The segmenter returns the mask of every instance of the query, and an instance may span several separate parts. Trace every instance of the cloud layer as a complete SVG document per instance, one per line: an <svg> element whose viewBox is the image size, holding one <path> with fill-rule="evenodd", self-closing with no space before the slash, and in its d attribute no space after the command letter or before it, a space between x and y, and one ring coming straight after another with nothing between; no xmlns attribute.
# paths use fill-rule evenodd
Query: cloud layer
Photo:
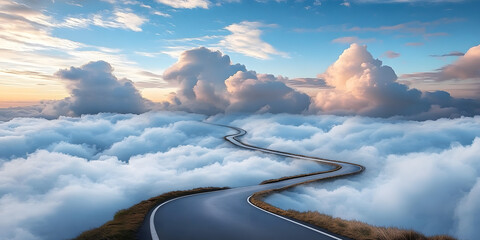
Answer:
<svg viewBox="0 0 480 240"><path fill-rule="evenodd" d="M441 68L435 72L424 72L402 75L401 78L411 82L415 85L433 84L437 87L443 84L449 86L451 92L460 97L467 97L477 99L479 99L480 87L480 44L471 48L464 54L460 52L452 52L448 54L438 55L432 55L435 57L441 57L456 56L460 57L456 61Z"/></svg>
<svg viewBox="0 0 480 240"><path fill-rule="evenodd" d="M249 133L245 140L250 143L284 151L355 162L366 166L367 170L360 175L352 178L298 187L290 191L268 197L267 202L285 209L315 210L338 217L361 220L375 225L411 228L427 234L450 234L463 240L476 239L479 234L478 226L480 211L477 204L480 199L479 189L480 181L479 177L480 167L478 156L480 149L480 117L445 119L419 122L413 121L376 119L360 117L316 116L282 115L253 116L235 120L231 123L246 129Z"/></svg>
<svg viewBox="0 0 480 240"><path fill-rule="evenodd" d="M240 186L257 184L263 180L289 175L321 170L322 166L308 162L286 160L236 148L225 142L222 137L231 131L227 129L198 122L206 116L193 114L161 112L138 115L101 114L97 115L85 115L80 118L72 118L62 117L56 120L19 118L6 122L0 123L0 158L0 216L10 216L0 218L0 239L65 239L74 237L83 231L100 225L113 217L115 212L148 198L169 191L208 186Z"/></svg>

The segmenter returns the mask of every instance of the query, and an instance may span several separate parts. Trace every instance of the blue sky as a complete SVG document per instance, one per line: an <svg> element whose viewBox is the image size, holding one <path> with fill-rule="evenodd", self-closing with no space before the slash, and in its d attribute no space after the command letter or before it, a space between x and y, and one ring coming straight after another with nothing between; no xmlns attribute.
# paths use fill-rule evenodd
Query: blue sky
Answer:
<svg viewBox="0 0 480 240"><path fill-rule="evenodd" d="M62 85L55 81L53 75L58 69L82 65L89 61L104 60L111 63L119 77L125 77L135 82L145 82L160 86L162 72L175 62L182 51L202 46L221 51L230 56L234 63L240 63L255 71L294 78L301 77L315 77L326 70L351 43L366 44L371 54L393 68L398 75L434 71L457 60L458 56L440 56L454 52L462 53L479 44L480 2L464 0L410 0L395 1L361 0L342 1L334 0L298 0L254 1L240 0L132 1L128 0L82 1L65 0L53 1L26 1L7 1L0 6L5 16L1 21L20 17L28 20L31 27L45 35L36 39L15 41L19 34L13 31L0 37L3 41L16 43L9 49L11 54L25 58L34 58L41 63L49 62L49 66L30 64L20 64L7 54L0 63L3 69L15 70L15 74L0 73L4 80L1 88L6 92L29 92L24 101L36 101L40 99L59 99L67 95ZM157 97L173 89L145 89L144 94L154 100L162 99ZM31 80L31 72L44 74L49 83ZM23 98L4 95L0 102L21 102ZM157 77L152 78L138 72L148 72ZM42 91L39 86L50 86Z"/></svg>

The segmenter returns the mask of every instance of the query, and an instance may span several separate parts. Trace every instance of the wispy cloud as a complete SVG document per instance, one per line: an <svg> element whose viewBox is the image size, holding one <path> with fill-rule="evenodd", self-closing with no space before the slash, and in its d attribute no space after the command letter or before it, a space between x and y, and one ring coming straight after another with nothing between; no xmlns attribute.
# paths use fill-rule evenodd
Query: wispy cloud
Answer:
<svg viewBox="0 0 480 240"><path fill-rule="evenodd" d="M397 53L393 51L386 51L382 56L386 57L391 59L400 57L400 53Z"/></svg>
<svg viewBox="0 0 480 240"><path fill-rule="evenodd" d="M380 4L401 3L446 3L463 2L467 0L352 0L352 2L363 3L376 3Z"/></svg>
<svg viewBox="0 0 480 240"><path fill-rule="evenodd" d="M273 46L266 42L261 39L262 32L261 28L267 28L276 27L276 25L270 24L265 24L258 22L251 22L245 21L230 25L225 28L232 33L221 40L219 45L229 50L246 55L252 57L260 59L270 59L272 55L278 55L284 57L288 57L288 54L277 50Z"/></svg>
<svg viewBox="0 0 480 240"><path fill-rule="evenodd" d="M189 9L196 8L203 8L208 9L211 3L211 2L207 0L155 0L159 3L164 4L173 8L185 8Z"/></svg>
<svg viewBox="0 0 480 240"><path fill-rule="evenodd" d="M80 17L68 17L62 22L55 24L55 27L78 28L85 28L91 25L107 28L120 28L138 32L142 31L141 26L149 20L136 14L131 11L133 10L126 8L128 9L116 9L110 16L104 13L98 14L93 14L86 18Z"/></svg>
<svg viewBox="0 0 480 240"><path fill-rule="evenodd" d="M342 37L338 38L332 40L332 43L352 44L353 43L366 43L375 41L375 39L373 38L363 39L359 38L356 36L350 36L346 37Z"/></svg>

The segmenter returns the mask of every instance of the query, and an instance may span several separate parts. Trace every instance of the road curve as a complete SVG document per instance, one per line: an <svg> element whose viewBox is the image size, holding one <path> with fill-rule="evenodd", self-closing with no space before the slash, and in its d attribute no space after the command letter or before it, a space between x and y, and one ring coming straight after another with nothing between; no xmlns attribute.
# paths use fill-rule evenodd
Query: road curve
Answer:
<svg viewBox="0 0 480 240"><path fill-rule="evenodd" d="M252 194L263 190L276 189L327 178L345 176L359 173L363 171L364 167L357 164L290 153L258 147L241 142L238 138L246 134L245 130L235 127L218 125L236 130L237 133L225 136L224 139L239 147L271 154L298 159L319 162L336 166L336 170L298 178L291 179L269 184L244 187L191 195L171 200L156 207L148 214L138 234L139 239L173 239L177 240L186 239L207 239L211 240L220 239L228 239L232 240L241 239L274 239L278 240L285 239L347 239L317 227L279 216L252 205L248 200Z"/></svg>

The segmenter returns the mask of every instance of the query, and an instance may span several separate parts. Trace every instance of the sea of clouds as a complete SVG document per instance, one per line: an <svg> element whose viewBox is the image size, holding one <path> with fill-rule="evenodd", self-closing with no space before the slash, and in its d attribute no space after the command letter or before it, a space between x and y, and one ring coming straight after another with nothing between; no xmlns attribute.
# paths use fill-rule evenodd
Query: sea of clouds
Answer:
<svg viewBox="0 0 480 240"><path fill-rule="evenodd" d="M107 114L87 115L77 118L63 117L53 120L37 118L17 118L0 124L0 220L0 239L65 239L74 237L83 231L100 225L112 218L115 212L141 201L168 191L211 186L227 186L234 187L257 184L262 181L268 179L326 169L327 167L310 162L288 160L237 148L223 140L223 136L234 131L227 128L201 123L205 116L196 114L165 112L150 112L141 115L125 114Z"/></svg>
<svg viewBox="0 0 480 240"><path fill-rule="evenodd" d="M259 115L219 115L207 117L203 115L178 112L150 112L139 115L129 114L109 114L85 115L79 118L63 117L53 120L37 118L17 118L0 124L0 215L5 216L0 221L0 239L63 239L73 237L83 231L100 225L111 218L116 211L163 192L207 186L227 186L234 187L257 184L262 180L320 170L326 168L309 162L285 160L277 157L240 149L224 141L222 137L233 130L203 123L202 120L241 127L249 131L243 140L255 145L297 153L359 163L368 169L359 176L303 186L267 198L267 202L285 209L314 210L341 218L361 220L371 224L415 229L426 234L450 234L461 239L474 239L480 233L477 227L480 222L480 163L477 156L480 151L480 117L468 117L422 121L324 115L263 114Z"/></svg>
<svg viewBox="0 0 480 240"><path fill-rule="evenodd" d="M316 210L322 213L346 219L354 219L381 226L393 226L417 230L428 235L439 234L450 234L460 239L471 240L476 239L480 234L480 173L480 117L431 120L422 122L360 117L277 115L260 115L232 121L232 124L246 129L249 133L244 139L249 143L280 150L358 163L366 166L366 171L360 175L349 178L300 186L285 192L272 195L266 199L268 203L286 209L293 209L301 211Z"/></svg>

